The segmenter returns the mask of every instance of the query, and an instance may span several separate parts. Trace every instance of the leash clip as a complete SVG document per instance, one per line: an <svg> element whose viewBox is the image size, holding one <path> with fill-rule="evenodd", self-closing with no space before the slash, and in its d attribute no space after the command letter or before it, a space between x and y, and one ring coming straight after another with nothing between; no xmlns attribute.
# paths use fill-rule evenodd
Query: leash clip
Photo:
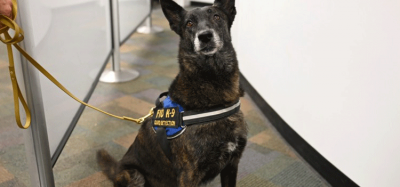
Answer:
<svg viewBox="0 0 400 187"><path fill-rule="evenodd" d="M139 124L143 123L146 119L152 117L154 113L154 108L156 107L152 107L147 115L142 117L137 120L139 121L138 124Z"/></svg>
<svg viewBox="0 0 400 187"><path fill-rule="evenodd" d="M132 121L138 124L142 124L146 119L152 117L154 113L154 107L152 107L147 115L137 119L132 118L124 116L123 117L122 119L130 121Z"/></svg>

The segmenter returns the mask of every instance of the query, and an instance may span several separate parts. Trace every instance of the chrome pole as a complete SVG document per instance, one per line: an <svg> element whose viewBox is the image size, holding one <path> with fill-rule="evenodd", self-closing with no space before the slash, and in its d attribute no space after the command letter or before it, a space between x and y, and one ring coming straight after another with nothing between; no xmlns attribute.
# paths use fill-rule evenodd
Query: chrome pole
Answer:
<svg viewBox="0 0 400 187"><path fill-rule="evenodd" d="M153 8L153 2L154 1L150 0L150 13L148 17L149 18L146 18L145 24L137 29L138 34L139 33L146 34L151 34L163 32L165 30L161 27L152 25L152 20L151 16Z"/></svg>
<svg viewBox="0 0 400 187"><path fill-rule="evenodd" d="M51 164L51 156L47 131L46 121L39 77L39 72L18 53L14 51L16 70L21 78L17 80L24 80L20 82L21 93L25 93L24 97L25 97L31 113L32 118L31 125L28 129L24 130L25 148L29 170L30 178L31 182L30 186L35 187L55 187L53 172ZM19 9L17 19L18 24L29 27L31 17L28 14L27 6L29 0L21 0L17 2ZM31 37L25 37L25 40L20 43L21 47L26 49L28 53L32 54L32 48L26 47L24 46L34 46L32 43ZM21 22L25 22L25 24L21 24Z"/></svg>
<svg viewBox="0 0 400 187"><path fill-rule="evenodd" d="M110 0L111 4L112 27L112 34L113 52L112 69L110 70L105 70L102 74L100 78L100 81L109 83L113 83L124 82L132 80L138 77L139 76L139 72L135 70L122 69L120 65L120 34L119 15L118 0Z"/></svg>

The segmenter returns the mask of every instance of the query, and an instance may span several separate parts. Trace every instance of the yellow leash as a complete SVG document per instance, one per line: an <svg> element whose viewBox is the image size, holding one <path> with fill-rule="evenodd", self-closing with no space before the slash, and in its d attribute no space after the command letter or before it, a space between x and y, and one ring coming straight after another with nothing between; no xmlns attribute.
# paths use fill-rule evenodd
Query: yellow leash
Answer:
<svg viewBox="0 0 400 187"><path fill-rule="evenodd" d="M153 115L153 107L146 116L137 119L123 116L119 116L106 112L80 100L70 92L60 83L46 70L37 62L25 51L17 44L24 39L24 33L22 29L15 23L15 19L17 14L17 5L16 0L12 0L13 5L12 14L12 19L2 15L0 15L0 22L5 26L2 28L0 28L0 40L7 45L8 54L9 62L9 70L12 83L14 103L15 115L17 125L21 128L25 129L29 127L31 123L31 114L26 102L23 97L18 84L15 72L13 54L12 49L12 45L35 67L45 76L58 87L68 95L75 100L84 105L98 111L113 117L124 120L132 121L138 124L140 124L146 119ZM22 125L20 118L19 105L19 99L21 102L23 107L26 114L26 120L25 125ZM10 36L8 32L9 28L15 31L15 33L13 37ZM5 37L1 37L2 34Z"/></svg>

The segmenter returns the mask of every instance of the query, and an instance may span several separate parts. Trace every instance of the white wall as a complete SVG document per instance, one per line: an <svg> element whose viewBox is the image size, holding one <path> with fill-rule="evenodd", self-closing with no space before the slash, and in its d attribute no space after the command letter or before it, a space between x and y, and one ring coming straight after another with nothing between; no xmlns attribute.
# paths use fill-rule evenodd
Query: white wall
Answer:
<svg viewBox="0 0 400 187"><path fill-rule="evenodd" d="M400 186L400 178L398 174L400 166L400 0L340 0L330 1L308 0L286 0L280 1L262 0L237 0L238 15L233 28L233 39L238 55L241 70L244 75L263 97L287 123L321 154L360 186Z"/></svg>

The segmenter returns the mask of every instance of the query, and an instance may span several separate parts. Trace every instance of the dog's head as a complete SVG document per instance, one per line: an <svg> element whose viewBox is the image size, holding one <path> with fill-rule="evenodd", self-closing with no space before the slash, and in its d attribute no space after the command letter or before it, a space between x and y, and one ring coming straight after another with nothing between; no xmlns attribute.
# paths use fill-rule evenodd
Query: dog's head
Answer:
<svg viewBox="0 0 400 187"><path fill-rule="evenodd" d="M163 12L169 22L171 29L177 33L181 38L181 42L186 46L185 49L199 55L213 55L222 49L224 45L231 42L230 30L236 14L235 4L235 0L215 0L214 5L212 6L208 6L187 11L177 4L172 0L160 0Z"/></svg>

